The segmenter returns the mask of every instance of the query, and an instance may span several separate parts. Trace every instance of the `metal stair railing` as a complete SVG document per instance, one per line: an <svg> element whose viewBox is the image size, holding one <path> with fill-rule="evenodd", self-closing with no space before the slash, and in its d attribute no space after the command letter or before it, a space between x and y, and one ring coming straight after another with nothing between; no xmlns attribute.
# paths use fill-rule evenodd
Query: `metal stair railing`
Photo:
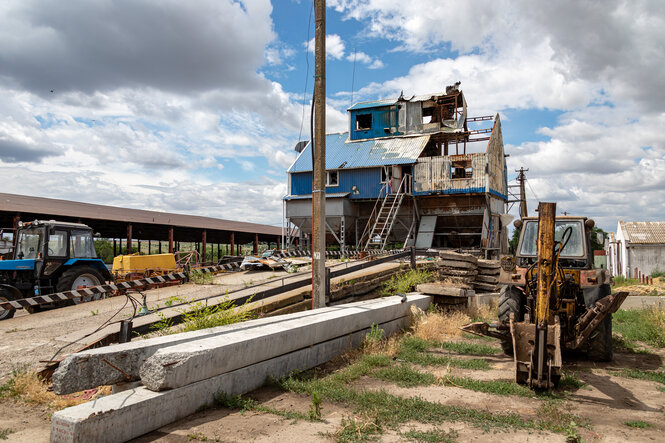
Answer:
<svg viewBox="0 0 665 443"><path fill-rule="evenodd" d="M387 193L383 200L379 211L365 246L365 249L369 249L373 239L378 235L381 246L380 249L384 250L387 243L388 236L392 230L394 223L402 203L405 194L403 190L405 189L407 181L410 176L408 174L403 177L396 193ZM381 225L379 233L377 235L377 227Z"/></svg>
<svg viewBox="0 0 665 443"><path fill-rule="evenodd" d="M359 243L362 245L365 241L365 237L370 234L370 225L373 231L375 223L378 216L377 210L379 207L379 202L381 202L381 207L382 209L384 199L383 194L385 190L387 196L387 191L388 183L386 182L380 190L379 195L376 201L367 223L360 238ZM371 239L371 236L367 238ZM367 249L367 246L364 248Z"/></svg>

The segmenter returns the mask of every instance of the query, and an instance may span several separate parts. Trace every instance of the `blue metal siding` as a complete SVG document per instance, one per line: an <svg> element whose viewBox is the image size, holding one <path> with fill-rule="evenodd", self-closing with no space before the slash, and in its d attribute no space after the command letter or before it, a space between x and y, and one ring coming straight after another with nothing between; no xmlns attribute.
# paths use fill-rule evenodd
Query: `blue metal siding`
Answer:
<svg viewBox="0 0 665 443"><path fill-rule="evenodd" d="M291 174L291 186L290 195L312 195L312 172L303 172L301 173L295 173Z"/></svg>
<svg viewBox="0 0 665 443"><path fill-rule="evenodd" d="M338 186L326 186L326 193L350 192L350 199L373 199L377 198L382 186L380 182L381 176L381 168L368 168L364 169L338 170ZM290 195L311 195L312 191L312 173L309 172L291 174L291 186ZM355 195L352 190L353 186L357 186L359 193Z"/></svg>
<svg viewBox="0 0 665 443"><path fill-rule="evenodd" d="M393 136L398 134L390 133L390 127L398 128L398 110L384 107L382 108L374 108L350 111L351 132L350 137L351 140L357 140ZM372 125L370 130L365 130L359 131L355 130L356 124L356 116L361 115L367 115L372 114Z"/></svg>

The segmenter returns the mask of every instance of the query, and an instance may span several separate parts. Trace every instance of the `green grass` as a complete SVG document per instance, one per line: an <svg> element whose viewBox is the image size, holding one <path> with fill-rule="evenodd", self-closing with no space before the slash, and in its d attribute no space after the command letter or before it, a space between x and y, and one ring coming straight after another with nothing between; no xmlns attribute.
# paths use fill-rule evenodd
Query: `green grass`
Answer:
<svg viewBox="0 0 665 443"><path fill-rule="evenodd" d="M661 348L665 347L665 312L657 309L650 308L641 310L620 310L613 314L613 331L619 333L626 342L630 344L634 341L640 341L655 347Z"/></svg>
<svg viewBox="0 0 665 443"><path fill-rule="evenodd" d="M519 385L512 381L504 380L492 380L488 381L478 380L467 377L446 376L442 380L442 384L446 386L452 386L490 394L506 396L513 395L524 397L535 397L534 392L524 385Z"/></svg>
<svg viewBox="0 0 665 443"><path fill-rule="evenodd" d="M401 364L382 368L373 371L371 375L375 378L394 383L402 387L410 387L432 385L437 382L436 378L433 374L429 373L420 372L405 364Z"/></svg>
<svg viewBox="0 0 665 443"><path fill-rule="evenodd" d="M626 278L622 276L617 276L613 277L613 283L611 287L616 288L624 286L629 286L642 284L640 280L632 278Z"/></svg>
<svg viewBox="0 0 665 443"><path fill-rule="evenodd" d="M564 390L579 389L587 386L587 384L581 380L573 373L563 372L559 382L558 388Z"/></svg>
<svg viewBox="0 0 665 443"><path fill-rule="evenodd" d="M632 421L624 422L624 425L631 427L636 428L642 429L651 427L652 426L650 423L643 421L639 420L641 421Z"/></svg>
<svg viewBox="0 0 665 443"><path fill-rule="evenodd" d="M486 356L493 356L502 352L499 348L478 343L458 342L442 342L438 344L441 348L465 355Z"/></svg>
<svg viewBox="0 0 665 443"><path fill-rule="evenodd" d="M410 441L440 443L453 443L458 441L459 434L455 430L445 431L437 429L427 431L419 431L413 430L402 433L399 435Z"/></svg>
<svg viewBox="0 0 665 443"><path fill-rule="evenodd" d="M411 336L405 336L399 343L398 351L397 355L398 359L425 366L436 366L434 365L455 367L464 369L483 370L488 370L492 367L487 361L479 359L464 359L447 356L435 356L425 351L431 348L432 343L426 340Z"/></svg>
<svg viewBox="0 0 665 443"><path fill-rule="evenodd" d="M626 378L631 378L643 380L652 381L665 385L665 372L655 371L648 371L630 368L625 368L619 371L611 371L610 373L613 375Z"/></svg>
<svg viewBox="0 0 665 443"><path fill-rule="evenodd" d="M659 269L654 269L651 273L651 277L654 278L665 277L665 271L663 271Z"/></svg>
<svg viewBox="0 0 665 443"><path fill-rule="evenodd" d="M417 285L422 283L426 283L434 281L434 274L428 270L409 270L409 271L396 274L383 284L383 287L381 292L382 296L391 296L396 294L394 293L406 293L414 291Z"/></svg>
<svg viewBox="0 0 665 443"><path fill-rule="evenodd" d="M14 430L10 428L0 428L0 440L6 440L10 434L14 432Z"/></svg>
<svg viewBox="0 0 665 443"><path fill-rule="evenodd" d="M320 419L312 417L311 414L307 414L295 411L290 411L274 408L264 405L258 403L254 400L250 398L246 398L240 395L236 396L230 396L225 393L221 392L215 395L215 404L219 407L225 407L230 409L246 411L251 411L267 413L279 416L285 419L296 421L298 420L315 421Z"/></svg>

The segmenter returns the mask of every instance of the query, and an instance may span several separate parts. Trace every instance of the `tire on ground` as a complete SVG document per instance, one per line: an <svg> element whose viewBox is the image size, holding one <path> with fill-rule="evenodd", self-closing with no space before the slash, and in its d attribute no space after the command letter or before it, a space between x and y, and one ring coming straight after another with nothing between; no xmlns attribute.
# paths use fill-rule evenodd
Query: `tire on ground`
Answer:
<svg viewBox="0 0 665 443"><path fill-rule="evenodd" d="M509 324L509 320L510 314L513 313L516 321L522 321L524 314L524 297L522 293L512 286L504 285L501 289L498 307L498 317L499 323ZM512 336L508 332L505 338L501 340L501 346L505 354L509 355L513 355L513 349Z"/></svg>
<svg viewBox="0 0 665 443"><path fill-rule="evenodd" d="M103 284L105 280L99 271L90 266L75 266L65 271L58 280L56 287L57 292L76 290L78 285L75 286L75 281L80 277L84 276L91 280L91 286L95 286ZM60 302L60 306L67 306L81 301L68 300L64 302Z"/></svg>
<svg viewBox="0 0 665 443"><path fill-rule="evenodd" d="M587 340L587 358L592 361L606 362L611 361L613 357L612 340L612 315L608 314L605 318L591 334Z"/></svg>
<svg viewBox="0 0 665 443"><path fill-rule="evenodd" d="M14 315L16 310L14 309L4 309L0 308L0 321L3 320L12 318ZM0 301L5 302L9 301L13 299L13 297L12 297L4 291L0 290Z"/></svg>

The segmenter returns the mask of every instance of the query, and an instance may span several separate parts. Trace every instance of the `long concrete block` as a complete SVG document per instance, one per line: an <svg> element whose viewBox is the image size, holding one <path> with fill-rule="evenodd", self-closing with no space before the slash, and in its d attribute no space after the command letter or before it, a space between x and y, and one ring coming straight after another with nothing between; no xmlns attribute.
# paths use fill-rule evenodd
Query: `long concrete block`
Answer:
<svg viewBox="0 0 665 443"><path fill-rule="evenodd" d="M53 389L56 394L67 394L104 385L108 385L130 381L140 380L139 371L142 364L159 349L180 344L207 337L279 323L291 319L307 317L317 314L313 311L306 311L293 313L279 317L257 319L235 324L201 330L158 337L88 350L70 355L63 360L53 375Z"/></svg>
<svg viewBox="0 0 665 443"><path fill-rule="evenodd" d="M263 385L267 377L281 378L295 371L308 369L320 365L333 358L362 343L369 329L360 331L227 373L173 390L157 392L141 387L125 391L56 412L52 415L50 441L54 443L113 442L127 441L183 418L195 412L201 407L213 404L215 395L221 391L229 395L245 394ZM403 317L379 326L387 336L408 325L409 317Z"/></svg>
<svg viewBox="0 0 665 443"><path fill-rule="evenodd" d="M177 388L306 347L365 329L374 324L380 324L399 318L407 316L412 305L426 310L431 301L431 297L420 295L411 295L406 302L402 302L402 297L395 296L324 308L315 311L315 316L294 319L257 328L238 330L228 334L210 337L184 343L159 350L146 360L140 370L141 380L147 388L157 391Z"/></svg>

